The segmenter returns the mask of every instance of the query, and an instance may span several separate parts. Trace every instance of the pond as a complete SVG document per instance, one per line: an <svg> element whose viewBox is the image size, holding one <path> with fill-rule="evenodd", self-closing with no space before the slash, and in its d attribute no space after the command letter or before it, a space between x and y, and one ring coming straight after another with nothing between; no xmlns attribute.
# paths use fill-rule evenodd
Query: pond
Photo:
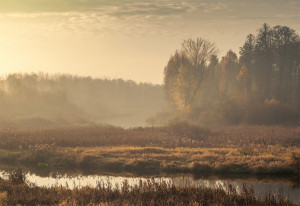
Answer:
<svg viewBox="0 0 300 206"><path fill-rule="evenodd" d="M74 176L66 175L50 175L46 177L39 176L28 172L26 175L26 182L29 184L34 184L41 187L61 186L66 187L71 189L84 187L85 186L95 187L100 184L106 187L110 186L114 189L117 188L121 188L124 181L127 181L128 185L132 186L137 185L141 182L150 181L154 181L158 183L164 181L170 184L174 184L176 186L187 187L191 186L198 187L221 187L226 191L228 185L231 184L236 190L239 194L242 190L243 184L252 185L255 192L256 196L263 196L266 194L278 195L280 192L284 199L287 198L294 203L300 203L300 187L295 186L291 185L286 182L282 181L261 180L245 179L216 179L206 178L195 179L191 176L147 177L126 177L120 176L98 175L78 175ZM5 179L9 177L9 173L4 171L0 171L0 177Z"/></svg>

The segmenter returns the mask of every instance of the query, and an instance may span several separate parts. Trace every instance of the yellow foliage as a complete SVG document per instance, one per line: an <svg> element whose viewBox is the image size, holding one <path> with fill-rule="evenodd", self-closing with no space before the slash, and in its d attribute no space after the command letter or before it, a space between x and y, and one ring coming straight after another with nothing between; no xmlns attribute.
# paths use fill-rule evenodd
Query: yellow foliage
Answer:
<svg viewBox="0 0 300 206"><path fill-rule="evenodd" d="M1 193L0 194L0 204L2 201L6 201L7 197L7 192L5 191Z"/></svg>
<svg viewBox="0 0 300 206"><path fill-rule="evenodd" d="M178 73L176 82L177 82L176 86L174 89L172 94L176 104L178 110L186 114L188 114L191 112L191 108L193 103L192 101L193 97L192 98L193 94L197 89L197 80L195 76L188 67L182 65L179 69L179 73Z"/></svg>
<svg viewBox="0 0 300 206"><path fill-rule="evenodd" d="M246 66L244 64L241 69L237 78L238 80L245 79L247 78L248 74L248 70Z"/></svg>
<svg viewBox="0 0 300 206"><path fill-rule="evenodd" d="M265 104L270 105L278 105L280 102L273 97L270 99L266 99L264 102Z"/></svg>

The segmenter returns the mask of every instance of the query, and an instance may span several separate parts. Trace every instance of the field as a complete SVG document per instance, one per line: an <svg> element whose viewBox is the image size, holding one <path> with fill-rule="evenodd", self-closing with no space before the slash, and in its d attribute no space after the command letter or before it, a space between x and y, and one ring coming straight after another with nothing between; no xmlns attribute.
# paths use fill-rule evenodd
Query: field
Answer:
<svg viewBox="0 0 300 206"><path fill-rule="evenodd" d="M27 128L3 128L0 132L0 162L2 167L25 168L32 170L52 170L65 172L69 171L83 173L119 173L150 174L192 173L197 175L208 174L214 174L267 175L279 175L284 176L299 175L300 167L300 127L275 126L271 127L258 126L212 127L202 127L180 122L166 127L133 128L129 129L107 126Z"/></svg>

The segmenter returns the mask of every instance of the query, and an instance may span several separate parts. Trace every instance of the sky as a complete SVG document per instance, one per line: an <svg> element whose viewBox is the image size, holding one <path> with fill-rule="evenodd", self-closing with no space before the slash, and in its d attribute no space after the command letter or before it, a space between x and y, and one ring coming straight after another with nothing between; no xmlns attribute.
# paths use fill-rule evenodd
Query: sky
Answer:
<svg viewBox="0 0 300 206"><path fill-rule="evenodd" d="M263 23L267 23L271 26L280 25L288 26L300 33L300 0L139 0L4 0L0 0L0 77L15 72L33 72L66 73L83 76L91 76L97 78L107 78L111 79L118 78L129 79L139 82L147 82L157 84L163 84L163 71L170 57L176 50L181 48L182 39L201 37L215 43L219 51L218 56L222 56L230 49L237 53L244 42L248 33L256 34L258 29Z"/></svg>

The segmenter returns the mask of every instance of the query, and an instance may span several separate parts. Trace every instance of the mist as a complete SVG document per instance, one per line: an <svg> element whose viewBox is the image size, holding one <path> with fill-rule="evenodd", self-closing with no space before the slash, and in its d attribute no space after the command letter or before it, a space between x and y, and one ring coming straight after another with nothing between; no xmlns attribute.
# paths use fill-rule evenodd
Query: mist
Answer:
<svg viewBox="0 0 300 206"><path fill-rule="evenodd" d="M114 1L110 0L0 0L0 205L100 205L223 205L294 205L300 202L300 26L299 0L145 0L141 1L131 0Z"/></svg>
<svg viewBox="0 0 300 206"><path fill-rule="evenodd" d="M90 77L82 77L63 74L52 75L45 73L14 73L2 78L0 82L0 106L1 110L0 119L1 126L38 126L71 125L108 124L125 127L142 126L146 126L146 120L149 116L162 110L165 105L163 86L144 83L137 83L131 80L125 81L121 79L94 79Z"/></svg>
<svg viewBox="0 0 300 206"><path fill-rule="evenodd" d="M298 124L300 119L300 77L299 46L300 39L297 31L286 26L277 25L273 26L264 23L258 28L257 33L247 35L239 50L239 54L229 49L224 56L218 57L219 49L215 43L201 37L184 39L181 48L176 50L166 63L164 70L164 84L138 83L132 80L96 78L88 76L79 76L68 74L30 73L13 73L2 77L0 81L0 124L6 126L41 126L106 124L124 127L153 126L165 126L175 121L185 121L201 125L233 125L250 124L259 125Z"/></svg>

